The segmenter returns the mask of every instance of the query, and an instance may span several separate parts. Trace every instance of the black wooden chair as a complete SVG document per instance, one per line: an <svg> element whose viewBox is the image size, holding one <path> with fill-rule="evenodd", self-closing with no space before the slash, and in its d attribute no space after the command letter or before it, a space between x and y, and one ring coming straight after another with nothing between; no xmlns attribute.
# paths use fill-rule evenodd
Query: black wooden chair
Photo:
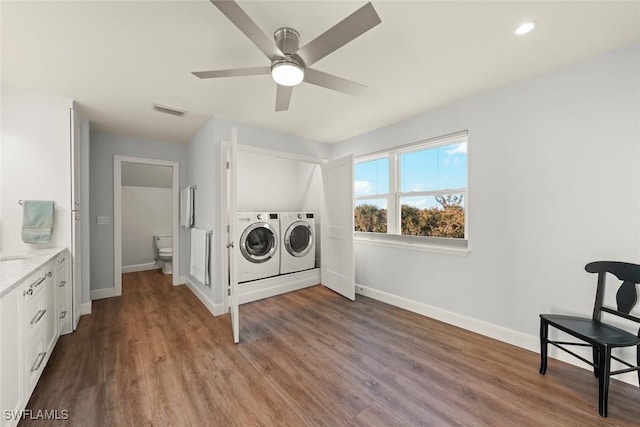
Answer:
<svg viewBox="0 0 640 427"><path fill-rule="evenodd" d="M594 375L599 379L599 412L602 417L607 417L607 406L609 382L610 376L628 372L636 371L640 382L640 329L636 335L601 321L603 312L618 316L635 322L640 323L640 318L630 314L637 301L636 283L640 283L640 265L620 262L600 261L587 264L585 270L591 273L598 273L598 279L596 295L592 318L587 318L549 314L540 314L541 365L539 373L545 375L547 368L547 344L551 344L587 363L594 367ZM605 279L608 272L622 281L616 295L617 309L603 306L605 290ZM636 362L635 366L612 355L612 348L636 346ZM582 343L554 341L548 339L548 329L550 325L583 341ZM562 346L571 345L592 347L593 363ZM629 367L611 372L611 358Z"/></svg>

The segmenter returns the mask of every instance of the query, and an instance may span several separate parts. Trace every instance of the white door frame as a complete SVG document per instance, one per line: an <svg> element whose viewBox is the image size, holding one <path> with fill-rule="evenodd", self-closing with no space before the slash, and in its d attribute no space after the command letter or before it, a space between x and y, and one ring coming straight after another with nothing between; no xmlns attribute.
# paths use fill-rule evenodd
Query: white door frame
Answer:
<svg viewBox="0 0 640 427"><path fill-rule="evenodd" d="M173 267L172 282L174 286L180 284L180 253L179 216L179 162L126 156L115 155L114 160L114 271L114 296L118 296L122 295L122 239L121 206L122 202L121 187L121 179L122 163L132 163L172 167L172 224L173 246Z"/></svg>

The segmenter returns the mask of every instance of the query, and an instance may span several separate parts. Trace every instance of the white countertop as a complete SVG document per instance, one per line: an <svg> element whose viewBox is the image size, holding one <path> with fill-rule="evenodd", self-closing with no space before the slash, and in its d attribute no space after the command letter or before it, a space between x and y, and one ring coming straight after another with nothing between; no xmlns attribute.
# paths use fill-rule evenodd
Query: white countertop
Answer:
<svg viewBox="0 0 640 427"><path fill-rule="evenodd" d="M0 298L7 294L26 280L32 274L45 264L60 254L66 248L48 248L46 249L40 249L29 252L18 253L14 252L0 252Z"/></svg>

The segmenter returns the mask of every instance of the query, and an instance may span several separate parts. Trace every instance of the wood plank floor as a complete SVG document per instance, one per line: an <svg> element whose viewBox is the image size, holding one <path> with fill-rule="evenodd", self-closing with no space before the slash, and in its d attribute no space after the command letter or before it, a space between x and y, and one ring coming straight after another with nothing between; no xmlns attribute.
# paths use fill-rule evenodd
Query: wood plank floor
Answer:
<svg viewBox="0 0 640 427"><path fill-rule="evenodd" d="M597 411L597 381L590 372L551 359L546 377L538 374L539 355L360 296L354 303L318 286L241 306L241 344L232 344L229 316L212 317L186 286L172 287L166 275L155 271L124 274L122 297L95 301L92 314L82 317L77 332L61 338L27 408L33 410L69 410L69 420L55 422L23 420L21 425L134 426L251 426L255 425L398 426L589 426L593 425L636 426L640 424L640 389L614 380L611 384L609 418L599 418Z"/></svg>

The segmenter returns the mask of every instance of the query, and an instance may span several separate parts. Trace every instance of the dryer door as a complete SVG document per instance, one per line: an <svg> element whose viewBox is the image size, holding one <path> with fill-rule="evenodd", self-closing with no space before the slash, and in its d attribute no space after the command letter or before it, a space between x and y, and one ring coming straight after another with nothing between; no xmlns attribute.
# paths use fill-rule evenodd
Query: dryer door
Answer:
<svg viewBox="0 0 640 427"><path fill-rule="evenodd" d="M313 230L309 223L302 221L296 221L289 226L284 237L284 246L289 254L295 257L304 257L311 249L313 244L314 238Z"/></svg>
<svg viewBox="0 0 640 427"><path fill-rule="evenodd" d="M240 250L245 259L253 263L263 263L269 260L275 255L277 248L277 238L275 229L268 223L259 222L251 225L245 229L240 238Z"/></svg>

